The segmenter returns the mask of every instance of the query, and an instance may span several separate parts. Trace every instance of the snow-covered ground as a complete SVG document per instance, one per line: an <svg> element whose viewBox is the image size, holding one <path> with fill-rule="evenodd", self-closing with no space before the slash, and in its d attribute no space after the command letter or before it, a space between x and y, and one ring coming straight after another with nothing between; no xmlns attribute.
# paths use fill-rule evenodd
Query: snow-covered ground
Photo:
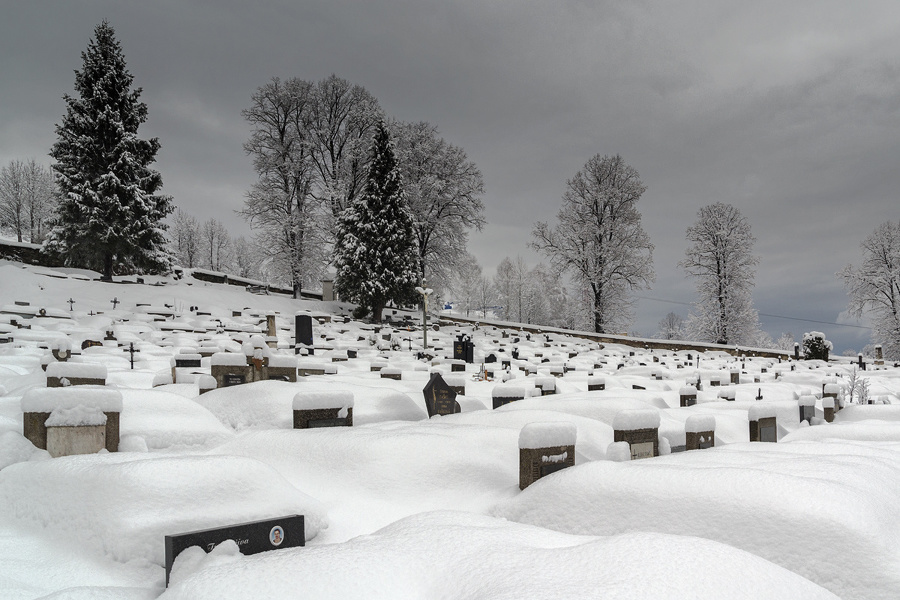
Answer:
<svg viewBox="0 0 900 600"><path fill-rule="evenodd" d="M0 598L9 599L445 598L900 598L900 512L900 369L870 366L864 374L873 396L885 404L845 407L831 423L824 423L823 383L846 387L852 363L783 362L771 359L737 359L721 352L650 352L619 345L602 346L558 333L529 337L512 330L448 326L428 332L433 361L417 360L422 330L380 330L341 319L314 326L316 353L299 364L334 371L293 382L265 381L199 393L199 377L210 372L209 356L196 368L178 368L171 383L171 358L214 346L220 351L241 352L243 343L265 332L266 313L276 313L278 355L293 356L293 317L298 310L347 316L347 305L248 294L238 287L149 277L144 285L91 281L91 272L27 267L0 260L0 339L0 406ZM72 373L106 373L107 386L121 393L120 451L52 458L23 437L23 395L45 386L50 349L72 347ZM292 514L305 514L307 545L244 556L228 541L207 554L197 546L180 554L165 588L164 536ZM576 431L575 464L519 490L519 445L521 428L534 423L563 423L545 431ZM354 427L293 430L292 403L297 392L352 392ZM621 442L614 444L614 424L647 422L659 423L660 457L622 462ZM428 419L422 390L434 370L465 386L461 414ZM762 405L777 418L778 444L749 441L748 416ZM715 448L684 452L686 421L715 423ZM472 336L476 359L463 373L451 371L452 343L458 333ZM489 380L478 375L487 354L511 361L511 367ZM699 376L702 382L695 406L680 408L678 394ZM814 425L799 421L799 398L815 395ZM492 410L493 398L505 389L524 391L525 398ZM539 396L536 385L555 383L555 395ZM400 380L382 378L372 364L400 374ZM80 350L84 340L100 341L103 345ZM32 392L25 404L47 400ZM602 378L605 391L587 391ZM132 370L128 345L138 350ZM335 363L351 349L358 357ZM740 383L727 385L735 370Z"/></svg>

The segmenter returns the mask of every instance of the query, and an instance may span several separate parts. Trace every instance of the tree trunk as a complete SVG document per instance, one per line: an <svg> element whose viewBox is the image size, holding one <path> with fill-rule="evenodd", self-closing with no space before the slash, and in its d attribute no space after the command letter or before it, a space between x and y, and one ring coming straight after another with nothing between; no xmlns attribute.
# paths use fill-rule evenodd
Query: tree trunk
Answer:
<svg viewBox="0 0 900 600"><path fill-rule="evenodd" d="M104 253L103 264L103 272L100 280L107 281L112 281L113 261L113 256L111 252Z"/></svg>
<svg viewBox="0 0 900 600"><path fill-rule="evenodd" d="M380 324L382 321L382 314L385 304L382 300L377 302L372 305L373 321Z"/></svg>

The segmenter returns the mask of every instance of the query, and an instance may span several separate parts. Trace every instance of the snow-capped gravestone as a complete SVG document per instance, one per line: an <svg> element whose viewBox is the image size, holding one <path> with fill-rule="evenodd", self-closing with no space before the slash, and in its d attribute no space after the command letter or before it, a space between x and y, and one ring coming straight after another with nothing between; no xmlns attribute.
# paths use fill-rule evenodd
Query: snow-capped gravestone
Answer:
<svg viewBox="0 0 900 600"><path fill-rule="evenodd" d="M438 415L448 415L461 412L460 404L456 401L457 393L443 378L440 373L433 373L430 378L423 391L427 411L429 418Z"/></svg>
<svg viewBox="0 0 900 600"><path fill-rule="evenodd" d="M588 377L588 391L601 391L605 390L606 386L606 382L604 377Z"/></svg>
<svg viewBox="0 0 900 600"><path fill-rule="evenodd" d="M562 422L538 423L526 424L520 432L519 439L519 487L523 490L537 480L557 471L574 465L577 430L573 423Z"/></svg>
<svg viewBox="0 0 900 600"><path fill-rule="evenodd" d="M632 460L659 456L659 450L658 431L660 423L660 412L655 409L626 409L618 412L613 419L614 442L627 441L631 449Z"/></svg>
<svg viewBox="0 0 900 600"><path fill-rule="evenodd" d="M527 390L523 386L505 385L496 385L492 390L492 408L496 409L511 402L524 399L527 394Z"/></svg>
<svg viewBox="0 0 900 600"><path fill-rule="evenodd" d="M71 341L66 337L64 338L58 338L52 341L50 345L50 349L54 359L60 362L66 362L71 356Z"/></svg>
<svg viewBox="0 0 900 600"><path fill-rule="evenodd" d="M815 415L815 406L816 400L815 396L809 395L801 395L798 401L799 407L799 417L800 421L805 421L809 424L812 424L812 419Z"/></svg>
<svg viewBox="0 0 900 600"><path fill-rule="evenodd" d="M212 355L210 359L210 364L211 374L215 379L219 388L242 384L254 381L252 373L252 366L248 366L247 356L242 353L220 352Z"/></svg>
<svg viewBox="0 0 900 600"><path fill-rule="evenodd" d="M105 416L104 433L104 447L111 452L118 452L120 414L122 410L122 396L120 392L109 388L90 386L71 386L56 388L32 388L22 397L21 404L23 415L23 435L38 448L48 450L48 423L64 423L91 411L99 411ZM57 411L75 411L68 413L61 412L51 421L51 414Z"/></svg>
<svg viewBox="0 0 900 600"><path fill-rule="evenodd" d="M352 426L354 400L352 392L346 391L336 391L328 392L321 391L317 392L302 392L295 395L292 402L293 414L293 429L304 429L324 427Z"/></svg>
<svg viewBox="0 0 900 600"><path fill-rule="evenodd" d="M106 384L107 370L106 365L88 363L54 362L47 365L46 380L47 388L87 385L102 386Z"/></svg>
<svg viewBox="0 0 900 600"><path fill-rule="evenodd" d="M460 335L454 343L454 360L460 360L470 364L474 362L474 344L469 336Z"/></svg>
<svg viewBox="0 0 900 600"><path fill-rule="evenodd" d="M839 411L841 407L839 398L842 387L836 383L825 383L823 386L823 398L833 398L833 410Z"/></svg>
<svg viewBox="0 0 900 600"><path fill-rule="evenodd" d="M536 388L540 389L541 396L556 395L556 381L555 377L539 377L534 380Z"/></svg>
<svg viewBox="0 0 900 600"><path fill-rule="evenodd" d="M96 453L105 448L106 430L107 417L99 408L80 405L72 408L58 408L52 411L45 422L47 441L46 449L53 458L71 455Z"/></svg>
<svg viewBox="0 0 900 600"><path fill-rule="evenodd" d="M175 355L176 368L200 368L202 357L199 353L193 353L183 352Z"/></svg>
<svg viewBox="0 0 900 600"><path fill-rule="evenodd" d="M686 420L685 425L686 442L685 449L688 450L707 449L715 446L715 417L712 415L692 415Z"/></svg>
<svg viewBox="0 0 900 600"><path fill-rule="evenodd" d="M309 352L313 352L313 334L312 317L309 313L303 312L298 312L295 316L295 352L299 353L301 347L306 347Z"/></svg>
<svg viewBox="0 0 900 600"><path fill-rule="evenodd" d="M687 385L680 388L679 393L681 407L687 407L695 405L697 401L697 388L691 385Z"/></svg>
<svg viewBox="0 0 900 600"><path fill-rule="evenodd" d="M749 438L751 442L777 442L777 430L776 409L774 405L767 403L761 403L751 406L748 412L749 424Z"/></svg>
<svg viewBox="0 0 900 600"><path fill-rule="evenodd" d="M829 423L834 422L835 408L836 402L835 398L830 397L826 397L822 399L822 403L824 415L824 420Z"/></svg>
<svg viewBox="0 0 900 600"><path fill-rule="evenodd" d="M209 529L164 536L166 584L168 586L171 571L175 560L181 552L196 545L207 553L211 552L218 544L233 539L242 555L249 555L272 550L305 546L305 524L303 515L291 515L272 519L231 525L215 529Z"/></svg>

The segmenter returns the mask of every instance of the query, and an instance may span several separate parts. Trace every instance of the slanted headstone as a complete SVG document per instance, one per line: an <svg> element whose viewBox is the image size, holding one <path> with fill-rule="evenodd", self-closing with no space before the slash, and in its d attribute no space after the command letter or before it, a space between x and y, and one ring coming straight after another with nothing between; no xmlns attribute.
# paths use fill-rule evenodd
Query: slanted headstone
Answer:
<svg viewBox="0 0 900 600"><path fill-rule="evenodd" d="M525 425L520 432L519 439L519 487L523 490L539 479L555 472L574 465L577 430L573 423L565 422L556 422L542 423L538 422Z"/></svg>
<svg viewBox="0 0 900 600"><path fill-rule="evenodd" d="M809 424L812 424L812 419L815 415L815 408L816 398L812 395L802 395L799 399L799 417L800 421L805 421Z"/></svg>
<svg viewBox="0 0 900 600"><path fill-rule="evenodd" d="M658 432L660 421L660 412L655 409L626 409L618 412L613 420L614 442L624 441L629 443L631 450L632 460L659 456L659 449Z"/></svg>
<svg viewBox="0 0 900 600"><path fill-rule="evenodd" d="M685 450L707 449L715 446L715 417L711 415L691 415L685 422L686 443Z"/></svg>
<svg viewBox="0 0 900 600"><path fill-rule="evenodd" d="M230 539L235 541L240 552L245 555L249 555L272 550L305 546L305 524L303 515L290 515L279 518L225 526L220 528L202 530L173 535L165 536L165 560L166 586L168 586L171 571L175 560L182 551L193 546L198 546L209 554L218 544Z"/></svg>
<svg viewBox="0 0 900 600"><path fill-rule="evenodd" d="M104 430L104 447L111 452L118 452L120 414L122 410L122 394L114 389L95 386L71 386L56 388L32 388L21 398L21 408L23 412L23 435L39 449L47 449L47 422L53 412L73 409L84 410L94 410L102 412L106 418Z"/></svg>
<svg viewBox="0 0 900 600"><path fill-rule="evenodd" d="M105 438L107 417L99 408L80 406L54 409L44 423L47 434L47 450L52 458L82 454L94 454L105 448L106 444Z"/></svg>
<svg viewBox="0 0 900 600"><path fill-rule="evenodd" d="M752 405L748 411L749 425L749 438L751 442L755 441L760 442L777 442L777 430L776 409L773 404L766 402L763 402Z"/></svg>
<svg viewBox="0 0 900 600"><path fill-rule="evenodd" d="M301 429L328 427L352 426L354 400L352 392L346 391L333 391L329 392L300 392L293 397L293 429Z"/></svg>
<svg viewBox="0 0 900 600"><path fill-rule="evenodd" d="M461 411L459 403L456 401L457 391L447 384L440 373L433 373L430 378L423 391L427 411L429 417L436 415L446 415L458 413Z"/></svg>

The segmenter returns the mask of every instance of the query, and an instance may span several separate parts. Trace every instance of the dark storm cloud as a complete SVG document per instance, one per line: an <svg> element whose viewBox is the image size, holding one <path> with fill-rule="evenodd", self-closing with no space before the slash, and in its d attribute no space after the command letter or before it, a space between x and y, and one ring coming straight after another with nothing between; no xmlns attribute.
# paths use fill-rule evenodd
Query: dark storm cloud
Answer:
<svg viewBox="0 0 900 600"><path fill-rule="evenodd" d="M655 244L656 286L644 296L684 302L693 300L693 287L676 265L685 249L684 233L701 206L719 201L734 204L750 220L761 259L756 278L755 304L761 312L834 321L847 304L835 272L849 262L859 262L859 244L880 222L897 217L900 86L900 24L894 3L796 2L491 2L172 2L19 2L5 9L0 25L0 162L34 155L44 160L65 107L60 95L72 92L73 73L95 25L106 17L115 28L151 116L142 133L161 138L158 166L177 205L203 219L215 217L244 234L247 227L234 215L254 177L241 145L249 132L240 115L254 90L274 76L319 80L333 73L366 87L395 119L432 121L449 141L462 147L484 172L487 228L473 235L470 246L489 273L505 255L541 260L526 247L534 221L554 221L565 183L593 154L622 154L649 187L639 205L646 229ZM862 346L858 330L762 318L769 333L825 330L838 349ZM649 334L669 309L686 315L688 307L641 300L634 329Z"/></svg>

